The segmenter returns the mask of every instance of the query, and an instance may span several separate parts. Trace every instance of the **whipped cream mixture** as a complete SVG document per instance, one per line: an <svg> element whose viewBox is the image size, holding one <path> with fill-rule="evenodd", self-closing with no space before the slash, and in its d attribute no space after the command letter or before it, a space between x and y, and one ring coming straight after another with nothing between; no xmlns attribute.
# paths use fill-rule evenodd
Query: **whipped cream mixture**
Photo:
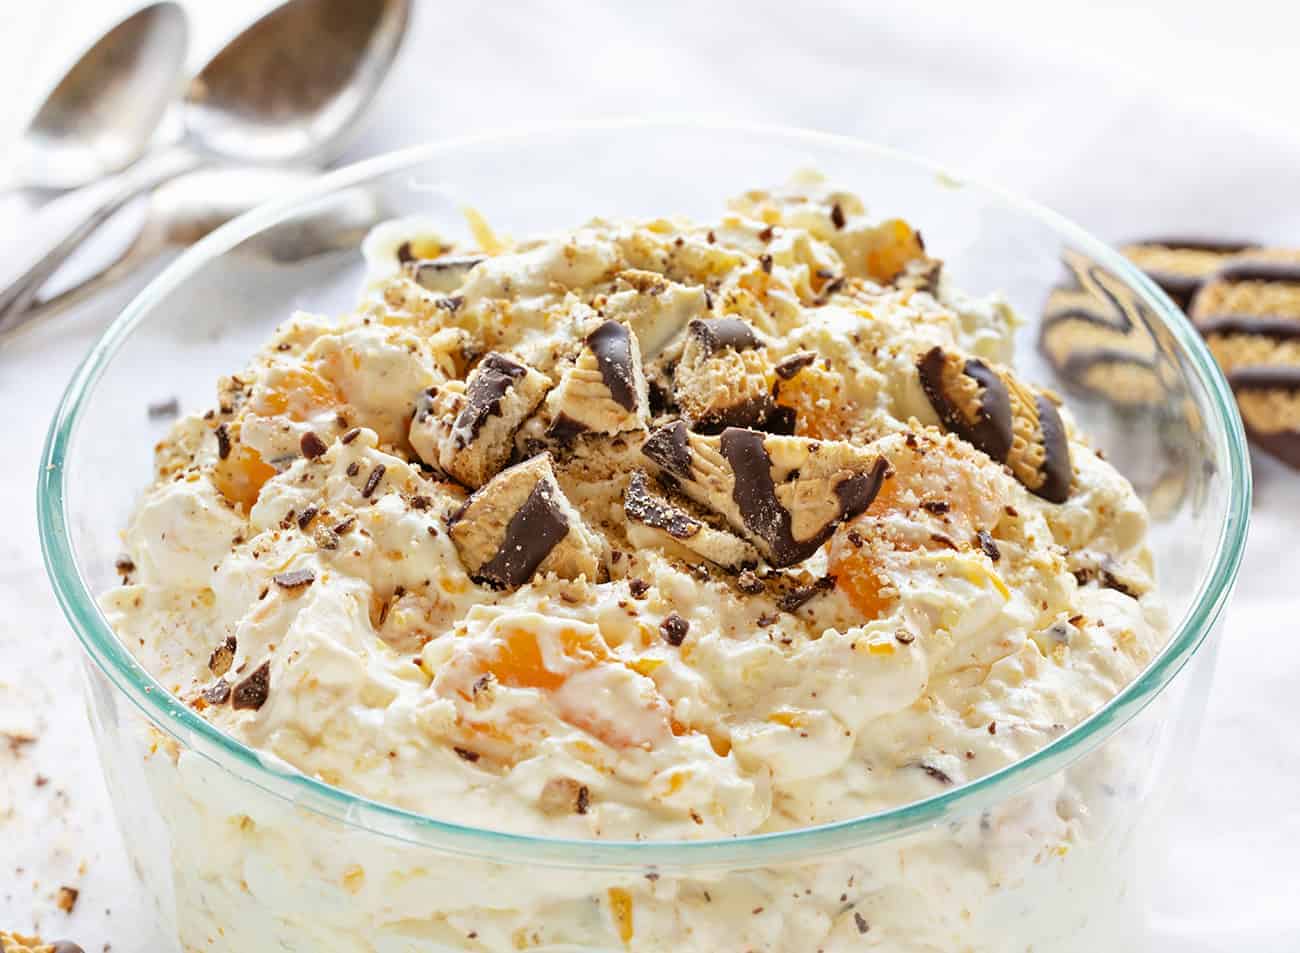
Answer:
<svg viewBox="0 0 1300 953"><path fill-rule="evenodd" d="M358 309L340 317L296 313L245 369L221 380L213 409L181 420L157 450L157 473L125 535L124 583L103 598L118 635L170 691L232 736L332 785L442 819L543 835L627 840L716 838L816 825L922 799L1017 761L1099 708L1147 664L1166 636L1145 543L1146 514L1128 482L1086 444L1060 400L1011 369L1014 315L1002 301L963 296L908 222L868 217L859 199L805 175L780 189L742 194L716 222L594 220L565 234L515 244L497 237L475 217L473 242L457 245L410 221L376 229L365 246L373 278Z"/></svg>

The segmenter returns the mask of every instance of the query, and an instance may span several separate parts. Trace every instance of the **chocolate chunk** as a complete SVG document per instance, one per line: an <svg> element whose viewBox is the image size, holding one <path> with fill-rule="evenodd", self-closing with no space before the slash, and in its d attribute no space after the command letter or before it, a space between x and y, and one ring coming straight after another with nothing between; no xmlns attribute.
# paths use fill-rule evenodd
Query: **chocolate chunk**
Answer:
<svg viewBox="0 0 1300 953"><path fill-rule="evenodd" d="M794 354L785 358L775 365L774 370L776 376L782 380L792 380L800 371L814 363L817 358L816 352L807 351Z"/></svg>
<svg viewBox="0 0 1300 953"><path fill-rule="evenodd" d="M834 588L835 582L834 577L824 576L819 578L810 584L797 586L779 594L776 601L779 608L783 611L792 614L796 612L815 596L829 591Z"/></svg>
<svg viewBox="0 0 1300 953"><path fill-rule="evenodd" d="M831 206L830 216L831 222L835 229L839 230L843 229L846 223L846 216L840 203L836 202Z"/></svg>
<svg viewBox="0 0 1300 953"><path fill-rule="evenodd" d="M404 271L422 287L430 291L446 293L453 291L463 285L472 269L486 259L482 256L448 256L434 259L413 260L403 263Z"/></svg>
<svg viewBox="0 0 1300 953"><path fill-rule="evenodd" d="M312 431L308 431L302 435L300 442L300 446L303 456L310 460L318 458L327 452L327 445Z"/></svg>
<svg viewBox="0 0 1300 953"><path fill-rule="evenodd" d="M590 802L590 795L589 788L585 785L581 785L578 790L575 802L575 812L580 815L584 815L588 813Z"/></svg>
<svg viewBox="0 0 1300 953"><path fill-rule="evenodd" d="M218 449L218 455L219 459L224 460L228 458L231 452L232 446L227 425L221 422L216 428L215 433Z"/></svg>
<svg viewBox="0 0 1300 953"><path fill-rule="evenodd" d="M235 636L230 636L211 653L208 665L209 669L214 676L223 676L229 671L237 649L237 642Z"/></svg>
<svg viewBox="0 0 1300 953"><path fill-rule="evenodd" d="M452 748L461 759L470 763L475 763L479 761L481 756L479 753L459 746Z"/></svg>
<svg viewBox="0 0 1300 953"><path fill-rule="evenodd" d="M586 338L587 345L593 352L603 381L612 399L626 410L633 411L638 407L637 378L634 367L630 333L626 326L614 320L606 320Z"/></svg>
<svg viewBox="0 0 1300 953"><path fill-rule="evenodd" d="M955 783L949 774L941 769L928 763L922 762L916 765L928 775L938 782L946 786L950 786Z"/></svg>
<svg viewBox="0 0 1300 953"><path fill-rule="evenodd" d="M946 354L941 347L933 347L918 362L922 388L945 428L957 434L998 462L1005 461L1012 445L1013 434L1010 401L1005 382L982 361Z"/></svg>
<svg viewBox="0 0 1300 953"><path fill-rule="evenodd" d="M277 585L287 590L296 590L307 586L313 583L315 579L315 571L309 568L295 570L279 573L272 577L272 581Z"/></svg>
<svg viewBox="0 0 1300 953"><path fill-rule="evenodd" d="M352 443L361 432L361 427L354 427L344 433L340 439L341 443L346 445Z"/></svg>
<svg viewBox="0 0 1300 953"><path fill-rule="evenodd" d="M725 349L743 351L761 347L762 343L748 323L738 318L718 318L706 320L694 319L688 325L688 334L698 339L708 354L713 354Z"/></svg>
<svg viewBox="0 0 1300 953"><path fill-rule="evenodd" d="M147 415L149 419L153 420L174 418L178 416L180 412L179 402L177 398L173 397L163 401L147 405Z"/></svg>
<svg viewBox="0 0 1300 953"><path fill-rule="evenodd" d="M674 647L681 645L689 631L689 623L676 612L672 612L661 621L660 628L665 640Z"/></svg>
<svg viewBox="0 0 1300 953"><path fill-rule="evenodd" d="M650 585L642 579L634 578L628 582L629 592L633 598L640 599L644 597L649 591Z"/></svg>
<svg viewBox="0 0 1300 953"><path fill-rule="evenodd" d="M385 474L386 468L384 464L377 464L371 471L362 490L362 497L368 499L374 494Z"/></svg>
<svg viewBox="0 0 1300 953"><path fill-rule="evenodd" d="M933 295L937 293L941 281L943 262L938 259L926 257L909 260L893 283L898 287L926 293ZM827 288L822 291L823 296L830 296L831 290Z"/></svg>
<svg viewBox="0 0 1300 953"><path fill-rule="evenodd" d="M266 661L250 675L234 687L231 694L232 706L238 710L259 710L264 704L269 696L270 678L270 662Z"/></svg>
<svg viewBox="0 0 1300 953"><path fill-rule="evenodd" d="M501 472L471 496L450 520L449 529L466 570L475 581L497 589L513 589L524 584L537 572L552 572L566 579L585 575L594 582L598 575L601 544L557 485L550 456L542 454Z"/></svg>
<svg viewBox="0 0 1300 953"><path fill-rule="evenodd" d="M299 529L305 531L310 524L318 514L319 510L315 505L308 505L298 517L297 522Z"/></svg>
<svg viewBox="0 0 1300 953"><path fill-rule="evenodd" d="M1000 561L1001 556L1000 551L990 533L987 530L981 529L976 532L976 541L981 550L994 562Z"/></svg>
<svg viewBox="0 0 1300 953"><path fill-rule="evenodd" d="M230 698L231 692L231 688L228 682L223 678L218 678L218 680L208 687L203 693L204 700L213 705L222 705Z"/></svg>

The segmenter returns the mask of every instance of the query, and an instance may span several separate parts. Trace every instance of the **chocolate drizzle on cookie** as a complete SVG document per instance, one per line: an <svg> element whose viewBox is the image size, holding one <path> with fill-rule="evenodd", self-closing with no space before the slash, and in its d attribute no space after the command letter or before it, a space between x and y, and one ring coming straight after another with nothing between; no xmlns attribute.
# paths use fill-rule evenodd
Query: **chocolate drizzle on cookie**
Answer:
<svg viewBox="0 0 1300 953"><path fill-rule="evenodd" d="M977 359L962 360L955 355L948 355L938 346L928 350L918 363L922 388L946 429L956 433L995 460L1004 463L1011 449L1013 437L1010 399L1005 382L983 362ZM960 366L962 374L974 382L979 391L974 407L952 392L953 365Z"/></svg>
<svg viewBox="0 0 1300 953"><path fill-rule="evenodd" d="M539 480L520 509L510 518L496 554L479 568L474 579L497 589L512 589L522 585L532 577L538 567L568 533L568 522L564 514L555 504L546 480Z"/></svg>
<svg viewBox="0 0 1300 953"><path fill-rule="evenodd" d="M738 318L719 318L710 320L693 319L688 325L688 333L699 340L709 354L714 354L726 349L741 351L751 350L760 347L762 343L748 323Z"/></svg>
<svg viewBox="0 0 1300 953"><path fill-rule="evenodd" d="M691 453L688 438L688 429L684 421L678 421L652 432L642 447L642 453L656 463L668 474L679 479L690 479L692 474Z"/></svg>
<svg viewBox="0 0 1300 953"><path fill-rule="evenodd" d="M631 476L624 498L624 508L628 518L662 530L677 540L688 540L698 535L703 527L702 523L680 508L671 505L653 495L649 490L647 473L643 470L635 470Z"/></svg>
<svg viewBox="0 0 1300 953"><path fill-rule="evenodd" d="M768 544L770 562L777 566L788 566L808 558L829 539L840 522L865 512L879 490L887 465L883 458L878 459L870 472L853 474L836 485L833 491L839 502L838 515L810 537L799 539L793 535L791 513L780 503L772 473L772 460L765 446L765 434L756 431L730 428L721 434L720 450L731 469L734 478L733 499L748 531Z"/></svg>
<svg viewBox="0 0 1300 953"><path fill-rule="evenodd" d="M465 405L455 422L454 429L458 446L463 447L475 439L489 416L500 414L503 399L516 382L526 375L527 369L521 364L497 352L492 352L483 358L471 378L465 392Z"/></svg>
<svg viewBox="0 0 1300 953"><path fill-rule="evenodd" d="M997 462L1004 463L1027 489L1049 502L1062 503L1068 498L1073 472L1067 436L1055 404L1047 397L1022 385L1008 374L994 370L978 359L967 359L934 346L917 361L921 385L945 428L968 442Z"/></svg>
<svg viewBox="0 0 1300 953"><path fill-rule="evenodd" d="M607 320L588 335L586 342L595 356L602 380L612 399L620 406L629 411L635 411L638 405L630 333L626 326L616 320Z"/></svg>

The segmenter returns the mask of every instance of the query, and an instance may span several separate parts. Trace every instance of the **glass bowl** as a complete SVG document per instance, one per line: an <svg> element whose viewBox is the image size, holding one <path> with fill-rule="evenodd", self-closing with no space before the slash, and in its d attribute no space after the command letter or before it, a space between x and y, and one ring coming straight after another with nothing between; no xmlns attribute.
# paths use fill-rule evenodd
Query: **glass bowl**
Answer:
<svg viewBox="0 0 1300 953"><path fill-rule="evenodd" d="M1190 324L1162 293L1118 254L1052 212L891 151L824 134L731 124L654 120L562 126L446 141L361 162L229 224L184 253L125 310L90 353L69 385L49 433L39 484L40 531L49 576L86 655L92 723L120 825L156 915L157 949L196 951L722 951L1089 951L1143 947L1142 864L1158 849L1161 798L1177 785L1202 717L1220 616L1232 587L1246 536L1250 481L1243 430L1226 384ZM1001 291L1024 319L1016 347L1027 378L1069 393L1080 425L1137 488L1152 513L1151 541L1173 628L1168 645L1143 674L1094 715L1013 766L923 801L848 821L779 834L675 843L565 841L456 826L360 798L294 771L219 733L151 678L108 627L95 598L112 584L120 530L151 475L151 449L170 423L147 415L146 405L175 397L186 411L210 406L217 376L241 367L276 325L297 308L336 314L354 304L363 265L358 245L368 226L386 218L418 214L449 234L465 233L461 208L472 203L498 228L518 236L572 227L590 216L716 215L728 196L808 167L863 195L873 215L898 214L917 224L960 288L976 294Z"/></svg>

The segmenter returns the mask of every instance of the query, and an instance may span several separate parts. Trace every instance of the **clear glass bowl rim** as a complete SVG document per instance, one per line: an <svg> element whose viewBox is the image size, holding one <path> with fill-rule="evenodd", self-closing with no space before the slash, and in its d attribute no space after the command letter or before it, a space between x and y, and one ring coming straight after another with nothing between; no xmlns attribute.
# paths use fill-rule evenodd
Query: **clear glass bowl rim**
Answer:
<svg viewBox="0 0 1300 953"><path fill-rule="evenodd" d="M803 129L689 116L660 116L621 120L530 124L393 151L331 172L293 194L255 209L213 232L175 260L126 306L87 354L67 386L47 434L38 481L37 524L47 572L64 613L86 652L109 681L160 730L269 794L364 832L456 854L506 862L607 869L722 868L797 860L883 841L1001 801L1056 773L1106 740L1150 703L1194 655L1218 620L1235 582L1247 536L1252 481L1246 439L1231 391L1197 332L1164 293L1124 257L1064 217L1005 190L950 173L936 163L850 137ZM364 798L305 775L235 741L178 701L137 662L113 633L76 561L68 529L65 462L82 410L116 351L150 311L192 274L245 239L335 191L467 148L494 145L524 148L535 137L629 135L659 132L763 136L806 147L850 150L945 177L1035 219L1139 291L1179 345L1213 407L1206 421L1226 460L1228 500L1211 567L1162 654L1101 710L1030 756L969 783L927 799L880 812L810 828L717 840L640 842L573 840L511 833L450 823Z"/></svg>

